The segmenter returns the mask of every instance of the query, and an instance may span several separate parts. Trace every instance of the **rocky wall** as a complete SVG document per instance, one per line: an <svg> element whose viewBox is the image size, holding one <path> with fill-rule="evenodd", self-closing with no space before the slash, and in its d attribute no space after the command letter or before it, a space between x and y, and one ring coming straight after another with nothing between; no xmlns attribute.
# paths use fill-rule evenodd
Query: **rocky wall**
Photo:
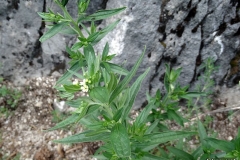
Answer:
<svg viewBox="0 0 240 160"><path fill-rule="evenodd" d="M223 1L205 0L124 0L120 1L112 0L91 0L91 8L89 12L106 7L108 9L126 6L127 8L123 13L102 22L99 26L100 29L118 18L122 19L116 28L99 43L96 47L96 51L101 53L104 45L108 41L110 45L110 52L117 55L115 62L125 65L129 70L134 64L146 45L146 54L143 63L140 68L138 74L140 74L150 66L151 70L144 82L136 103L135 107L141 107L144 102L146 91L153 93L158 89L164 90L163 83L163 79L165 71L165 63L169 63L174 68L182 67L182 72L179 80L180 84L185 85L190 84L192 89L198 83L202 83L197 79L203 74L200 66L206 58L211 57L219 68L212 77L217 85L226 85L229 87L234 86L240 79L239 69L240 63L240 21L240 4L239 0L221 0ZM51 0L36 1L30 0L14 0L10 1L6 0L0 2L0 61L1 65L0 74L6 78L17 83L23 83L26 78L37 76L44 76L62 73L66 68L68 60L65 48L67 45L71 46L77 38L58 35L47 41L42 44L38 41L40 36L46 31L44 22L41 21L36 12L46 11L48 7L56 11L57 9ZM73 15L76 13L75 0L67 5Z"/></svg>

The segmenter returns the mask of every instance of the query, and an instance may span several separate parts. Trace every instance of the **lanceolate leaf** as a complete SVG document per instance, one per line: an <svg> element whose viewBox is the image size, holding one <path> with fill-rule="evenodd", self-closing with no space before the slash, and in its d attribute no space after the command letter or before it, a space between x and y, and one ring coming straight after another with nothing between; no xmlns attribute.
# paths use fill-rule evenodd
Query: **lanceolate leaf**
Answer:
<svg viewBox="0 0 240 160"><path fill-rule="evenodd" d="M93 65L93 61L94 62L96 58L94 50L92 46L93 45L89 45L85 47L84 48L84 55L87 61L88 65L89 68L92 63Z"/></svg>
<svg viewBox="0 0 240 160"><path fill-rule="evenodd" d="M92 98L96 101L103 103L107 103L109 99L109 94L107 88L103 87L96 87L92 89L89 94L91 98Z"/></svg>
<svg viewBox="0 0 240 160"><path fill-rule="evenodd" d="M77 121L79 116L76 114L74 114L72 115L66 119L57 124L55 124L57 125L49 129L47 130L50 131L58 129L63 128L69 125L70 124L75 123Z"/></svg>
<svg viewBox="0 0 240 160"><path fill-rule="evenodd" d="M148 153L144 153L144 157L141 158L141 160L169 160L169 159L162 157L158 157L154 155Z"/></svg>
<svg viewBox="0 0 240 160"><path fill-rule="evenodd" d="M70 93L74 93L80 90L80 86L78 85L63 85L66 91Z"/></svg>
<svg viewBox="0 0 240 160"><path fill-rule="evenodd" d="M142 138L144 138L146 142L144 143L136 143L135 145L139 147L140 148L145 148L152 145L157 145L165 142L174 140L183 138L197 134L197 132L192 132L176 131L169 131L167 132L155 133L144 135L144 137Z"/></svg>
<svg viewBox="0 0 240 160"><path fill-rule="evenodd" d="M205 128L200 120L198 122L198 130L201 143L203 143L203 141L206 137L207 139L207 133L205 129Z"/></svg>
<svg viewBox="0 0 240 160"><path fill-rule="evenodd" d="M89 97L84 96L86 97L83 96L79 98L74 100L68 101L67 100L66 104L74 108L78 108L81 104L81 102L86 102L91 103L92 102Z"/></svg>
<svg viewBox="0 0 240 160"><path fill-rule="evenodd" d="M149 67L143 74L139 76L135 82L133 84L130 89L130 97L129 97L130 99L129 104L128 102L127 107L125 107L123 115L123 119L127 118L128 114L129 114L134 103L136 97L140 89L141 84L143 80L146 76L150 69Z"/></svg>
<svg viewBox="0 0 240 160"><path fill-rule="evenodd" d="M70 23L68 22L61 22L55 25L42 36L39 40L39 41L43 42L48 39L52 37L62 30L63 28L64 27Z"/></svg>
<svg viewBox="0 0 240 160"><path fill-rule="evenodd" d="M74 72L68 69L68 72L74 75L80 79L84 79L83 75L80 74L76 72Z"/></svg>
<svg viewBox="0 0 240 160"><path fill-rule="evenodd" d="M56 86L69 79L73 74L67 71L68 72L65 72L63 76L60 78L59 79L56 84ZM76 72L80 70L83 64L80 64L78 60L69 70L74 71L72 72Z"/></svg>
<svg viewBox="0 0 240 160"><path fill-rule="evenodd" d="M82 47L83 45L83 43L81 42L77 42L79 43L75 43L71 48L71 50L76 51Z"/></svg>
<svg viewBox="0 0 240 160"><path fill-rule="evenodd" d="M136 119L134 123L136 126L137 127L138 127L146 122L148 116L150 112L154 106L155 101L151 101L141 112Z"/></svg>
<svg viewBox="0 0 240 160"><path fill-rule="evenodd" d="M193 156L186 152L182 150L172 147L167 147L167 149L177 157L185 160L195 160Z"/></svg>
<svg viewBox="0 0 240 160"><path fill-rule="evenodd" d="M112 130L110 138L112 145L112 146L114 150L118 156L119 157L123 158L124 157L129 157L131 154L131 150L129 137L127 131L127 130L123 124L119 123L117 123L112 129Z"/></svg>
<svg viewBox="0 0 240 160"><path fill-rule="evenodd" d="M203 151L202 146L199 146L192 154L192 156L196 159L202 155L203 153Z"/></svg>
<svg viewBox="0 0 240 160"><path fill-rule="evenodd" d="M120 93L122 92L131 80L135 74L143 59L145 51L145 48L144 51L141 55L137 62L136 62L134 66L128 75L120 82L116 88L112 93L109 100L109 103L111 103L119 94Z"/></svg>
<svg viewBox="0 0 240 160"><path fill-rule="evenodd" d="M95 132L90 130L91 131L86 131L82 133L73 135L74 136L70 136L59 140L55 140L54 142L61 143L73 143L88 142L92 142L104 140L109 138L110 133L108 132L101 132L97 134L95 134L91 136L86 136L89 134L93 132Z"/></svg>
<svg viewBox="0 0 240 160"><path fill-rule="evenodd" d="M202 92L189 92L185 95L182 95L179 97L187 99L203 96L207 96L207 94Z"/></svg>
<svg viewBox="0 0 240 160"><path fill-rule="evenodd" d="M109 25L100 31L98 32L100 32L98 36L95 40L90 43L93 45L95 45L97 43L111 31L112 31L119 22L121 20L118 20L114 22Z"/></svg>
<svg viewBox="0 0 240 160"><path fill-rule="evenodd" d="M213 147L213 148L227 152L230 152L234 150L234 148L235 148L233 143L229 141L220 140L212 138L206 138L205 141Z"/></svg>
<svg viewBox="0 0 240 160"><path fill-rule="evenodd" d="M109 52L109 44L107 42L103 50L102 57L102 61L105 61Z"/></svg>
<svg viewBox="0 0 240 160"><path fill-rule="evenodd" d="M177 114L174 110L170 109L168 109L167 112L169 119L173 119L174 120L179 124L182 126L184 126L183 122L183 118Z"/></svg>
<svg viewBox="0 0 240 160"><path fill-rule="evenodd" d="M127 8L125 7L121 7L123 8L119 8L110 10L102 10L95 12L97 13L93 13L93 14L88 16L83 19L86 21L95 21L105 19L109 17L119 13L120 12L121 12Z"/></svg>
<svg viewBox="0 0 240 160"><path fill-rule="evenodd" d="M115 64L108 62L103 62L102 61L101 66L106 69L109 73L117 73L121 75L127 75L129 72L125 69Z"/></svg>

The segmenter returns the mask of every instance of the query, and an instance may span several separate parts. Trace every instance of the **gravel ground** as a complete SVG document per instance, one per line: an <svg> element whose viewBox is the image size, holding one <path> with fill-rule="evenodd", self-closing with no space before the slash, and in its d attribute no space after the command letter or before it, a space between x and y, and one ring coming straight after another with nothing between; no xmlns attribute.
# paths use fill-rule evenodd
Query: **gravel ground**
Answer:
<svg viewBox="0 0 240 160"><path fill-rule="evenodd" d="M43 130L53 127L56 123L53 120L53 115L52 113L56 104L57 97L56 92L53 88L57 78L49 77L44 78L38 78L29 80L25 86L21 87L23 94L15 110L11 112L11 115L7 117L1 116L0 119L0 159L7 155L9 160L19 154L21 160L92 160L91 156L98 147L99 143L85 143L73 145L61 145L53 143L52 140L62 138L76 133L82 131L81 125L74 128L76 129L69 128L62 130L47 132ZM214 102L211 107L211 113L213 120L209 126L214 132L219 133L219 137L222 139L231 140L237 135L237 129L240 125L240 116L239 112L240 108L240 91L239 87L229 89L223 87L218 89L220 91L214 100ZM222 111L225 110L229 110L233 113L230 119L229 117L229 111ZM10 83L6 82L4 83L8 86L15 87Z"/></svg>

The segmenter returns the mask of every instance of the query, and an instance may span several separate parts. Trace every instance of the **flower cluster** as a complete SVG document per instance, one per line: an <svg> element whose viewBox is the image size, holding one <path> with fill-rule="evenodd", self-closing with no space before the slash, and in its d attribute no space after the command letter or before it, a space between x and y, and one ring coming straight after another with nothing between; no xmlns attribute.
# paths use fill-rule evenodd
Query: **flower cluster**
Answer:
<svg viewBox="0 0 240 160"><path fill-rule="evenodd" d="M88 92L89 89L88 84L89 83L91 82L87 79L84 79L81 83L80 81L81 89L83 92Z"/></svg>
<svg viewBox="0 0 240 160"><path fill-rule="evenodd" d="M88 92L89 90L89 86L88 85L92 82L88 79L83 79L83 81L79 83L79 82L76 78L73 82L73 85L79 85L80 83L81 88L80 89L84 92Z"/></svg>

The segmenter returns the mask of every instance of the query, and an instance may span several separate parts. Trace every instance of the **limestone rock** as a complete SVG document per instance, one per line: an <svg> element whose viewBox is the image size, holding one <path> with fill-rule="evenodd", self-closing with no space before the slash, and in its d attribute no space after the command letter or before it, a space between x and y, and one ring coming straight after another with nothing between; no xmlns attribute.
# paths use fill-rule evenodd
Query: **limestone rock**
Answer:
<svg viewBox="0 0 240 160"><path fill-rule="evenodd" d="M226 77L231 69L230 61L240 52L240 38L239 2L230 0L224 1L200 0L202 1L192 0L165 0L159 1L155 0L151 0L147 2L142 0L124 1L117 1L109 0L107 4L107 8L113 8L123 6L127 6L127 10L123 14L118 16L122 19L117 28L108 35L97 47L100 53L103 45L109 40L110 44L111 52L118 55L115 61L120 64L126 59L127 68L131 68L143 50L145 44L147 46L145 59L139 70L138 75L142 73L146 68L151 67L151 71L142 86L142 88L135 104L135 107L140 108L144 101L144 95L146 91L154 94L157 89L164 90L163 79L165 72L165 63L169 63L171 67L175 68L182 67L182 72L178 81L182 85L190 85L192 89L197 83L203 83L197 80L201 75L203 70L200 70L199 67L205 59L209 57L213 58L216 66L219 66L219 70L212 76L215 82L222 85L224 81L227 81ZM105 21L102 25L110 24L114 20L110 19Z"/></svg>
<svg viewBox="0 0 240 160"><path fill-rule="evenodd" d="M163 80L165 69L165 63L169 63L172 68L182 67L182 72L179 79L181 85L190 85L192 90L199 83L205 83L198 80L203 71L200 67L204 60L210 57L214 60L216 66L219 66L219 70L212 75L213 80L219 85L228 84L235 85L235 80L239 79L240 61L238 57L240 53L240 6L239 1L235 0L216 1L210 0L151 0L147 1L143 0L124 0L120 1L108 0L91 0L90 9L87 13L92 13L97 10L103 8L111 9L126 6L127 8L124 12L109 19L103 21L97 28L102 28L120 18L122 19L115 29L108 35L95 47L97 52L101 53L106 42L110 43L110 52L117 55L114 61L125 66L130 70L146 46L146 54L143 62L139 69L137 76L144 72L150 66L151 70L143 83L142 88L136 100L135 108L140 108L145 101L145 93L149 92L153 95L157 89L164 91ZM65 50L65 46L71 46L76 40L76 38L60 35L55 36L42 44L38 41L40 36L46 31L45 25L38 16L36 12L46 11L49 8L61 12L50 0L38 1L22 1L15 0L11 1L0 1L0 61L2 65L0 72L1 75L16 83L24 81L25 78L36 76L44 76L65 70L67 66L68 59ZM71 15L75 15L77 11L75 0L68 3L68 7ZM234 76L234 83L229 83L233 78Z"/></svg>

